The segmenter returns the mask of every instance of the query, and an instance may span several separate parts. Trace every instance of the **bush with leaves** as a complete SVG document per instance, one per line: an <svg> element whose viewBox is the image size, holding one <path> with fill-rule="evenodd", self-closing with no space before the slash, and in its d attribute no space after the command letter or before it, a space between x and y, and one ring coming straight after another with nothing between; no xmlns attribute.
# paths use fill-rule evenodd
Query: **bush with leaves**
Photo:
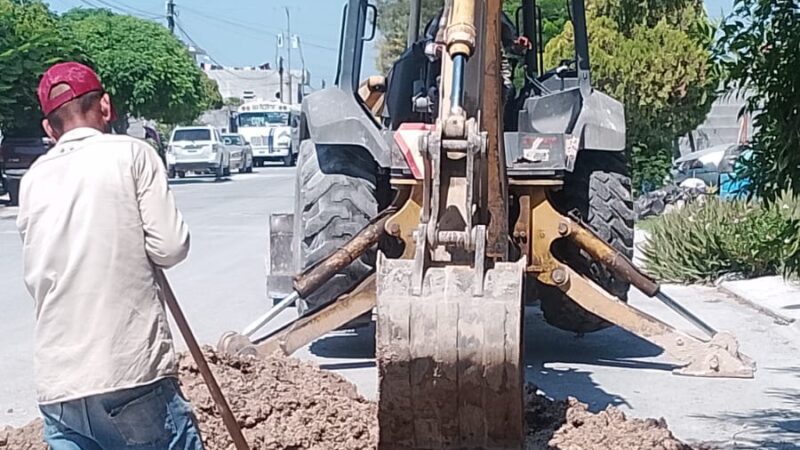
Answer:
<svg viewBox="0 0 800 450"><path fill-rule="evenodd" d="M771 275L778 273L798 274L800 270L800 199L785 194L770 205L745 200L725 201L712 197L703 203L693 203L680 210L655 218L649 226L650 236L642 248L646 271L661 280L672 282L710 282L727 273L741 273L748 277Z"/></svg>
<svg viewBox="0 0 800 450"><path fill-rule="evenodd" d="M66 60L79 60L80 53L69 33L58 25L58 18L50 12L45 4L40 2L23 2L7 0L0 0L0 127L5 135L27 135L43 133L40 126L41 116L36 91L40 77L51 64Z"/></svg>
<svg viewBox="0 0 800 450"><path fill-rule="evenodd" d="M593 86L624 103L626 114L627 138L635 191L661 186L671 166L674 139L691 131L704 121L710 109L718 83L718 77L712 62L711 48L713 31L700 0L672 0L655 2L646 0L596 0L587 4L587 16ZM545 56L546 64L551 68L564 59L574 59L574 30L568 22L563 33L548 43Z"/></svg>
<svg viewBox="0 0 800 450"><path fill-rule="evenodd" d="M800 191L800 69L800 0L736 0L732 14L721 27L721 35L716 49L730 86L747 90L749 109L754 112L753 125L757 131L752 140L753 157L744 174L750 178L754 194L772 202L782 190Z"/></svg>

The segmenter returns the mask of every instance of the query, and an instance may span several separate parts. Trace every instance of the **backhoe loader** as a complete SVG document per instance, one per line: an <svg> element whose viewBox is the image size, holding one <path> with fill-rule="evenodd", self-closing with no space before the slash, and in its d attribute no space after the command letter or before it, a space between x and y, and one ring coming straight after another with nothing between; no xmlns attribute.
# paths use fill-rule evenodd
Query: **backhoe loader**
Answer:
<svg viewBox="0 0 800 450"><path fill-rule="evenodd" d="M373 37L377 8L367 0L348 0L344 10L336 86L310 94L302 103L295 214L274 215L271 220L271 268L268 290L282 301L240 333L226 333L218 346L225 351L242 354L290 353L324 334L347 324L375 308L381 449L521 449L524 441L522 336L524 305L539 305L550 324L583 334L615 324L661 347L676 360L676 374L752 378L756 366L739 351L733 335L715 330L669 297L631 263L633 239L631 191L625 158L625 123L623 105L592 87L584 0L570 1L570 17L574 31L574 59L548 71L543 67L541 14L535 0L524 0L514 19L531 46L518 68L524 81L516 93L503 93L502 0L446 0L438 20L430 22L421 34L420 0L410 0L407 48L385 77L375 76L360 81L364 43ZM630 284L668 305L709 336L702 339L681 331L626 304ZM297 303L300 318L264 337L258 331L282 309Z"/></svg>

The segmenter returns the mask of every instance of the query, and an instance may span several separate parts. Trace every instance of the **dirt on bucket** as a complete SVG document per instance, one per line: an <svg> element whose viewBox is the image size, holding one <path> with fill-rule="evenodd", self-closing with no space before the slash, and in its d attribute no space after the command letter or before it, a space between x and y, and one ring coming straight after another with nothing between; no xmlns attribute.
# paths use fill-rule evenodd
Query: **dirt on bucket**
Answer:
<svg viewBox="0 0 800 450"><path fill-rule="evenodd" d="M206 348L208 361L240 424L247 440L253 450L324 449L363 450L376 448L378 438L377 405L360 397L354 386L339 375L319 369L312 364L295 359L278 356L260 359L226 357ZM673 436L662 419L630 419L613 406L597 414L589 412L586 405L572 398L565 401L554 401L542 396L535 386L526 387L526 420L529 431L525 450L694 450ZM207 450L233 450L233 445L199 373L190 356L184 354L179 357L179 375L183 391L194 407ZM0 429L0 450L47 450L42 441L42 422L38 419L23 427Z"/></svg>

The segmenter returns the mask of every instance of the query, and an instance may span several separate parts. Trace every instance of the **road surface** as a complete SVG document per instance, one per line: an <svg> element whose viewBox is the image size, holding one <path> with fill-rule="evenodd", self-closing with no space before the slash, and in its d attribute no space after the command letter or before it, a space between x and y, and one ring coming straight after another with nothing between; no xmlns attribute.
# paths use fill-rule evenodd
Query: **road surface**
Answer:
<svg viewBox="0 0 800 450"><path fill-rule="evenodd" d="M529 308L526 315L526 376L553 398L578 397L596 411L613 404L637 417L664 417L678 437L691 442L714 442L724 449L800 450L800 327L777 324L773 319L741 304L710 287L670 286L664 289L716 327L736 332L744 352L756 359L759 369L755 380L722 380L679 377L671 374L669 359L656 347L616 327L580 338L545 325L538 311ZM213 345L225 330L240 330L272 304L265 296L266 255L268 251L267 225L270 212L290 212L293 204L294 168L266 167L253 174L234 175L230 181L215 183L206 178L190 178L172 183L178 203L192 231L192 249L187 261L167 273L200 341ZM33 320L32 303L21 282L20 243L13 222L14 209L0 206L0 286L2 311L0 327L0 425L20 425L35 417L31 348ZM375 399L377 382L373 356L372 328L357 332L338 332L323 338L297 353L298 357L315 360L321 367L339 372L355 383L363 395ZM686 323L657 303L634 293L630 302L683 328ZM287 320L294 311L286 311L281 318Z"/></svg>

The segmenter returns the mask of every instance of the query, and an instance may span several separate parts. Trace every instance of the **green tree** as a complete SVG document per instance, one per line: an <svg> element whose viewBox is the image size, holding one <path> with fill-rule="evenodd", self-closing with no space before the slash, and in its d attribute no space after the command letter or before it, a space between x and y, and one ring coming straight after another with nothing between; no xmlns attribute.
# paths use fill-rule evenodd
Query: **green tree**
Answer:
<svg viewBox="0 0 800 450"><path fill-rule="evenodd" d="M776 0L770 1L736 0L734 10L721 27L721 37L716 49L727 77L729 86L747 90L749 109L754 112L753 125L757 131L752 140L753 158L744 170L751 179L754 193L772 203L783 190L797 191L800 184L800 71L800 0Z"/></svg>
<svg viewBox="0 0 800 450"><path fill-rule="evenodd" d="M224 104L219 88L218 83L210 78L206 73L201 71L201 83L203 91L203 97L202 110L213 110L222 108Z"/></svg>
<svg viewBox="0 0 800 450"><path fill-rule="evenodd" d="M378 43L377 65L380 71L385 74L405 49L407 39L409 0L378 0L376 4L379 12L377 22L377 26L382 34ZM424 33L424 27L435 15L438 10L443 6L445 0L422 0L421 7L420 34Z"/></svg>
<svg viewBox="0 0 800 450"><path fill-rule="evenodd" d="M632 166L634 189L638 191L649 186L660 186L668 173L672 158L674 140L687 133L702 123L710 109L719 80L712 59L711 50L713 31L700 0L596 0L587 5L587 16L593 84L597 88L623 102L626 113L628 149ZM573 28L568 22L563 32L549 43L546 49L546 64L553 66L563 59L574 59Z"/></svg>
<svg viewBox="0 0 800 450"><path fill-rule="evenodd" d="M243 102L241 98L237 97L229 97L224 99L224 103L223 101L224 106L227 106L235 108L243 104Z"/></svg>
<svg viewBox="0 0 800 450"><path fill-rule="evenodd" d="M543 44L545 45L562 31L569 15L567 8L567 1L563 0L538 0L536 4L541 10L542 16L542 30ZM518 10L522 4L522 0L506 0L503 4L503 9L509 17L514 22Z"/></svg>
<svg viewBox="0 0 800 450"><path fill-rule="evenodd" d="M62 17L63 25L72 32L111 95L121 122L116 128L124 128L128 116L141 117L167 123L189 123L206 108L213 104L221 103L218 91L215 98L209 98L210 92L216 90L195 63L183 44L157 23L130 16L117 15L105 10L85 10L79 9L68 12Z"/></svg>
<svg viewBox="0 0 800 450"><path fill-rule="evenodd" d="M79 59L79 52L70 35L58 26L56 16L48 10L46 5L38 1L26 2L0 0L0 127L6 135L26 135L42 133L40 122L42 116L36 95L36 91L40 77L51 64L65 60Z"/></svg>

